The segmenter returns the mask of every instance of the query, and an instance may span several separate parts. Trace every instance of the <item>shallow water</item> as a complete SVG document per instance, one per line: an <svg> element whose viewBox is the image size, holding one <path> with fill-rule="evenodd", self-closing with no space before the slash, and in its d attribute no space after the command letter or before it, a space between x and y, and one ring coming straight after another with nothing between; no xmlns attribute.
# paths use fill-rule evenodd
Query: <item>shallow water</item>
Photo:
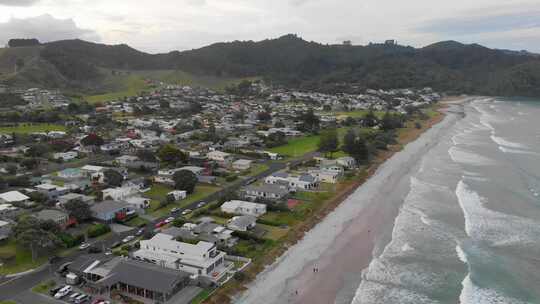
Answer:
<svg viewBox="0 0 540 304"><path fill-rule="evenodd" d="M418 169L409 179L410 188L394 224L391 240L364 271L363 278L352 303L540 303L540 101L482 98L464 106L466 116L444 134L437 145L425 154Z"/></svg>

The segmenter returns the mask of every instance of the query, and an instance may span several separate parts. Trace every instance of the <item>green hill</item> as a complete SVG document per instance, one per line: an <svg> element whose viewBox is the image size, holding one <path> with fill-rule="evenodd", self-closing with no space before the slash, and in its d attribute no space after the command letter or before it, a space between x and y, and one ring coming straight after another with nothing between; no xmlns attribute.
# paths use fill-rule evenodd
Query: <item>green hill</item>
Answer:
<svg viewBox="0 0 540 304"><path fill-rule="evenodd" d="M260 41L238 41L215 44L195 50L162 54L149 54L138 51L126 45L105 45L76 40L68 40L42 44L41 46L9 48L0 50L0 75L4 82L20 85L62 88L87 95L112 93L116 96L146 89L143 80L147 78L182 84L213 86L220 87L246 77L262 77L271 82L291 86L325 91L360 90L364 88L391 88L431 86L439 90L457 93L540 96L540 57L534 54L491 49L475 44L468 45L453 41L440 42L418 49L407 46L375 44L359 46L326 45L306 41L294 35L286 35L279 38ZM18 57L24 61L24 67L15 73L15 68ZM112 77L111 73L116 70L127 72Z"/></svg>

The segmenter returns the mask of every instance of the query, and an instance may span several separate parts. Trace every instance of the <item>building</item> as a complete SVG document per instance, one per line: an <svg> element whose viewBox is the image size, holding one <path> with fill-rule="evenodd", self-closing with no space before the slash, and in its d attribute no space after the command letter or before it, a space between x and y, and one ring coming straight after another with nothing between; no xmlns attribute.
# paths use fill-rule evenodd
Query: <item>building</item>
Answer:
<svg viewBox="0 0 540 304"><path fill-rule="evenodd" d="M0 218L14 218L18 216L21 212L21 210L17 207L13 206L12 204L8 204L4 203L5 204L0 204Z"/></svg>
<svg viewBox="0 0 540 304"><path fill-rule="evenodd" d="M117 188L109 188L105 189L102 191L104 200L105 199L110 199L116 201L122 201L127 199L127 198L135 196L139 194L139 189L138 189L134 187L119 187Z"/></svg>
<svg viewBox="0 0 540 304"><path fill-rule="evenodd" d="M299 176L293 175L283 172L277 172L265 178L265 183L270 184L286 184L292 190L309 190L316 189L319 185L318 179L310 174L303 174Z"/></svg>
<svg viewBox="0 0 540 304"><path fill-rule="evenodd" d="M236 216L232 218L228 221L227 227L235 231L240 231L245 232L254 228L255 228L257 219L255 216L249 215L243 215L241 216Z"/></svg>
<svg viewBox="0 0 540 304"><path fill-rule="evenodd" d="M181 200L186 198L187 196L187 191L183 190L175 190L168 193L167 196L173 196L175 201Z"/></svg>
<svg viewBox="0 0 540 304"><path fill-rule="evenodd" d="M28 203L31 199L27 196L18 191L10 191L0 194L0 203L13 204L17 203L22 204Z"/></svg>
<svg viewBox="0 0 540 304"><path fill-rule="evenodd" d="M45 195L50 199L55 200L60 196L65 194L69 192L68 188L67 188L45 183L46 184L40 184L35 187L37 191Z"/></svg>
<svg viewBox="0 0 540 304"><path fill-rule="evenodd" d="M245 198L252 200L259 199L271 200L275 201L277 200L284 199L289 193L288 189L285 187L273 184L264 184L260 186L249 186L244 189L244 194Z"/></svg>
<svg viewBox="0 0 540 304"><path fill-rule="evenodd" d="M68 161L72 160L78 157L78 152L74 151L68 151L70 152L60 153L62 152L53 154L53 159L57 160Z"/></svg>
<svg viewBox="0 0 540 304"><path fill-rule="evenodd" d="M53 221L59 226L64 229L71 225L76 223L74 221L70 219L68 214L62 211L53 209L44 209L35 214L34 213L34 217L41 221Z"/></svg>
<svg viewBox="0 0 540 304"><path fill-rule="evenodd" d="M138 211L140 214L144 213L144 210L150 207L150 199L141 197L130 197L126 199L125 198L125 202L129 204L133 209Z"/></svg>
<svg viewBox="0 0 540 304"><path fill-rule="evenodd" d="M80 169L83 175L89 178L93 178L98 176L102 174L107 168L100 166L86 165L81 168Z"/></svg>
<svg viewBox="0 0 540 304"><path fill-rule="evenodd" d="M266 204L261 204L243 201L237 200L231 200L233 201L228 201L222 204L221 207L222 212L232 214L249 215L257 217L262 215L266 213Z"/></svg>
<svg viewBox="0 0 540 304"><path fill-rule="evenodd" d="M0 241L2 241L8 239L11 234L12 226L13 225L9 222L0 220Z"/></svg>
<svg viewBox="0 0 540 304"><path fill-rule="evenodd" d="M233 162L232 166L234 170L244 171L245 170L249 170L253 161L251 160L244 159L240 159Z"/></svg>
<svg viewBox="0 0 540 304"><path fill-rule="evenodd" d="M143 299L145 303L163 303L169 300L176 294L182 291L190 282L190 274L186 272L165 268L140 261L126 259L119 257L109 257L101 255L84 255L79 257L72 263L68 266L68 270L84 280L87 286L98 293L109 295L113 291Z"/></svg>
<svg viewBox="0 0 540 304"><path fill-rule="evenodd" d="M58 177L66 179L75 179L82 178L83 176L83 172L78 168L67 168L63 170L58 172Z"/></svg>
<svg viewBox="0 0 540 304"><path fill-rule="evenodd" d="M356 167L356 162L354 158L349 156L344 156L346 157L341 157L336 160L337 164L338 164L348 169L352 169Z"/></svg>
<svg viewBox="0 0 540 304"><path fill-rule="evenodd" d="M200 276L208 278L213 281L217 282L226 275L228 271L232 268L232 263L225 262L225 253L218 250L215 244L201 241L194 244L176 241L173 236L161 233L157 233L152 239L140 241L140 249L132 254L134 257L163 267L184 271L190 273L195 277Z"/></svg>
<svg viewBox="0 0 540 304"><path fill-rule="evenodd" d="M93 204L95 201L94 197L84 195L76 193L68 193L57 198L59 206L63 206L68 203L75 201L81 201L89 205Z"/></svg>
<svg viewBox="0 0 540 304"><path fill-rule="evenodd" d="M234 156L230 154L225 152L219 151L212 151L208 153L207 154L207 158L210 160L216 161L219 165L226 167L230 165L234 160Z"/></svg>
<svg viewBox="0 0 540 304"><path fill-rule="evenodd" d="M95 204L90 208L94 219L105 222L110 223L116 220L124 220L128 216L135 212L131 206L127 202L111 201L106 201L99 203Z"/></svg>

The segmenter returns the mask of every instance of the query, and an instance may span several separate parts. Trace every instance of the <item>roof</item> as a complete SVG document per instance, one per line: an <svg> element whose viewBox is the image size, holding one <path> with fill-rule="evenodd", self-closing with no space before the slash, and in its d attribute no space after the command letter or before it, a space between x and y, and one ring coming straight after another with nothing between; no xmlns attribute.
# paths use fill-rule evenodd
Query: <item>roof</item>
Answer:
<svg viewBox="0 0 540 304"><path fill-rule="evenodd" d="M11 191L7 192L0 194L0 199L5 201L6 202L17 202L24 201L30 199L29 197L25 195L18 191Z"/></svg>
<svg viewBox="0 0 540 304"><path fill-rule="evenodd" d="M44 221L51 220L55 221L55 220L67 217L68 215L64 212L59 210L49 209L45 209L35 214L35 217L39 219Z"/></svg>
<svg viewBox="0 0 540 304"><path fill-rule="evenodd" d="M231 219L229 223L229 225L233 225L239 227L247 227L253 224L254 222L255 224L257 219L255 216L249 215L245 215L241 216L236 216Z"/></svg>
<svg viewBox="0 0 540 304"><path fill-rule="evenodd" d="M288 190L281 187L277 185L271 184L263 184L259 186L250 186L246 187L246 191L252 191L268 193L272 193L284 195L288 194L289 192Z"/></svg>
<svg viewBox="0 0 540 304"><path fill-rule="evenodd" d="M271 175L271 176L275 177L284 178L288 178L289 174L285 172L276 172Z"/></svg>
<svg viewBox="0 0 540 304"><path fill-rule="evenodd" d="M314 177L311 175L308 174L304 174L300 176L299 179L301 181L312 183L316 181L315 177Z"/></svg>
<svg viewBox="0 0 540 304"><path fill-rule="evenodd" d="M225 202L221 206L221 208L230 209L236 209L241 207L244 208L255 208L259 207L263 208L267 206L266 205L244 201L238 200L233 200Z"/></svg>
<svg viewBox="0 0 540 304"><path fill-rule="evenodd" d="M233 163L236 164L250 164L254 161L246 159L245 159L241 159L237 160Z"/></svg>
<svg viewBox="0 0 540 304"><path fill-rule="evenodd" d="M95 172L101 171L105 169L105 167L89 165L86 165L82 167L81 170L92 171L97 171Z"/></svg>
<svg viewBox="0 0 540 304"><path fill-rule="evenodd" d="M99 203L95 204L91 207L91 211L97 213L101 213L114 212L121 209L126 208L130 206L128 203L119 201L113 201L109 200Z"/></svg>
<svg viewBox="0 0 540 304"><path fill-rule="evenodd" d="M112 271L111 275L97 282L99 284L109 286L121 282L133 286L141 287L146 289L163 293L171 293L179 283L190 277L189 273L182 271L161 267L148 263L132 260L122 259Z"/></svg>

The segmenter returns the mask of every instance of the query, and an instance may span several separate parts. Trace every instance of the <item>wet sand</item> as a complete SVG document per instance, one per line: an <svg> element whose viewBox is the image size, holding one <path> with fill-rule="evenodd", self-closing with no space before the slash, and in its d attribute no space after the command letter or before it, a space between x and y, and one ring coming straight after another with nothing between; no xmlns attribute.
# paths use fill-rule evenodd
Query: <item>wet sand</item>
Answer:
<svg viewBox="0 0 540 304"><path fill-rule="evenodd" d="M425 153L438 142L439 134L458 119L458 115L448 114L444 120L427 131L416 140L406 145L403 150L395 154L378 168L377 172L371 177L322 221L305 235L303 239L288 249L285 254L258 276L256 280L249 285L249 289L233 302L238 303L266 303L270 304L295 303L325 304L332 303L351 303L362 277L362 272L370 263L373 255L378 255L390 240L394 221L404 198L409 191L409 179Z"/></svg>

